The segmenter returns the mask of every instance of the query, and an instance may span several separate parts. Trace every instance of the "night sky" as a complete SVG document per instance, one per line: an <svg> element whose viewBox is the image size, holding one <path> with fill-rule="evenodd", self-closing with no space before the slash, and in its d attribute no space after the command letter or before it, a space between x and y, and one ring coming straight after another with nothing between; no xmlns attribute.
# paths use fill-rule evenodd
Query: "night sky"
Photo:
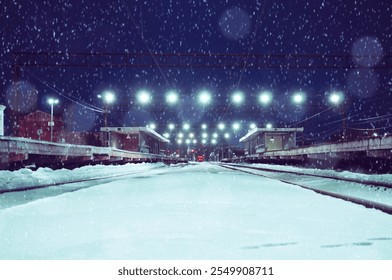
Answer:
<svg viewBox="0 0 392 280"><path fill-rule="evenodd" d="M103 125L102 100L96 97L108 89L116 93L116 102L110 106L109 122L110 126L144 126L152 122L156 124L158 133L165 133L169 122L177 125L177 133L185 122L191 124L191 130L197 134L202 123L207 123L212 133L220 122L224 122L234 144L247 132L252 121L262 128L269 122L275 127L305 126L305 137L310 141L324 141L342 128L342 115L346 117L348 127L361 129L374 128L381 133L392 132L392 69L379 69L378 65L392 65L385 58L392 53L392 4L386 0L286 0L224 1L218 0L182 1L96 1L83 0L73 1L18 1L0 0L1 48L0 52L1 94L0 103L7 106L7 115L13 109L24 115L38 109L48 112L47 97L57 97L61 103L55 107L55 114L64 118L68 130L96 130ZM16 79L12 52L148 53L153 58L155 53L285 54L307 54L372 55L368 60L352 60L350 69L266 69L242 68L231 69L219 68L173 68L159 67L159 62L152 67L138 68L46 67L21 67ZM331 107L326 98L331 91L342 91L346 101L339 107ZM140 89L151 91L152 103L147 106L140 105L135 98ZM197 95L202 89L212 93L212 104L204 107L197 103ZM176 90L180 96L180 103L173 107L166 104L165 95L168 90ZM274 99L270 106L262 106L257 99L262 90L272 91ZM306 93L306 102L300 106L291 103L292 94L297 91ZM243 91L245 100L239 107L231 102L231 94L237 90ZM241 129L234 133L230 127L235 120L241 123ZM23 97L16 106L15 95L16 87ZM7 120L8 133L13 125Z"/></svg>

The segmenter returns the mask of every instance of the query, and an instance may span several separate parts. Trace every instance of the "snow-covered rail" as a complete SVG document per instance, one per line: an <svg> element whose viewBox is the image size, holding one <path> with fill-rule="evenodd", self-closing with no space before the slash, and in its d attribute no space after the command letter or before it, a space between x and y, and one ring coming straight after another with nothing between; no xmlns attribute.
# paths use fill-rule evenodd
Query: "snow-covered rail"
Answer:
<svg viewBox="0 0 392 280"><path fill-rule="evenodd" d="M311 174L304 172L298 172L264 168L234 164L220 164L222 167L237 171L278 180L285 183L298 186L305 189L311 190L317 193L333 197L364 206L364 207L379 210L385 213L392 215L392 186L391 182L385 182L365 180L350 178L345 178L323 175ZM390 190L387 193L378 191L378 189ZM319 178L321 180L318 184L315 178ZM348 181L351 185L346 185ZM386 196L383 199L382 195Z"/></svg>

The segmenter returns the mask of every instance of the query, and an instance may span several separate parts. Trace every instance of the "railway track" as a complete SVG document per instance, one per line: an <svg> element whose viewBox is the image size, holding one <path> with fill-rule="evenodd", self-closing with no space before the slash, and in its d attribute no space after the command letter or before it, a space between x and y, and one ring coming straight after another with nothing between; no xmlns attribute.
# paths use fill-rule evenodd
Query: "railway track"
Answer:
<svg viewBox="0 0 392 280"><path fill-rule="evenodd" d="M279 170L266 168L234 164L218 164L221 166L228 169L243 172L254 175L274 179L309 190L313 191L319 194L328 196L361 205L367 208L378 210L388 214L392 215L392 196L388 203L377 201L376 197L380 195L379 193L375 194L374 199L369 199L367 194L375 191L375 187L378 190L382 189L391 191L387 194L392 195L392 188L392 183L357 179L355 178L339 178L331 176L311 174L294 171ZM313 185L316 178L323 179L324 187L314 187ZM351 185L340 188L336 187L343 183L350 183ZM362 194L358 192L358 187L369 191ZM359 193L359 195L349 195L350 192ZM328 190L328 186L334 186L332 190Z"/></svg>

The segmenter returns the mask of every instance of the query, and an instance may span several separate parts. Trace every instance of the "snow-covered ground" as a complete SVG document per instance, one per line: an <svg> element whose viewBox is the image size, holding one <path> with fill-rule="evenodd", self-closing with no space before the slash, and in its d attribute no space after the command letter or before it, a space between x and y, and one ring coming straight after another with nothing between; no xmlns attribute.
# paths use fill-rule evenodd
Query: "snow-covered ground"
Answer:
<svg viewBox="0 0 392 280"><path fill-rule="evenodd" d="M360 206L322 195L274 180L228 170L208 163L202 163L173 168L158 168L112 182L106 182L60 195L41 199L0 210L0 259L388 259L392 259L392 216ZM117 167L106 167L114 172ZM72 170L67 177L73 177Z"/></svg>

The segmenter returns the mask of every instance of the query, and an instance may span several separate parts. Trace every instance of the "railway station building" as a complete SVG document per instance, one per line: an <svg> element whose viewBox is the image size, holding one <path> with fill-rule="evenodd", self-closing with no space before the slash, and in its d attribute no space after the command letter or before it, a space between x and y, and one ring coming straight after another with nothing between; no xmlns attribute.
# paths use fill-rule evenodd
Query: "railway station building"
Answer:
<svg viewBox="0 0 392 280"><path fill-rule="evenodd" d="M100 130L102 134L102 137L104 145L105 146L116 148L123 150L145 153L156 154L164 154L167 147L167 145L170 141L152 129L147 127L102 127Z"/></svg>
<svg viewBox="0 0 392 280"><path fill-rule="evenodd" d="M299 128L256 128L250 131L243 137L239 141L244 144L245 156L249 156L271 151L286 150L298 147L297 146L297 132L303 132L303 127Z"/></svg>

